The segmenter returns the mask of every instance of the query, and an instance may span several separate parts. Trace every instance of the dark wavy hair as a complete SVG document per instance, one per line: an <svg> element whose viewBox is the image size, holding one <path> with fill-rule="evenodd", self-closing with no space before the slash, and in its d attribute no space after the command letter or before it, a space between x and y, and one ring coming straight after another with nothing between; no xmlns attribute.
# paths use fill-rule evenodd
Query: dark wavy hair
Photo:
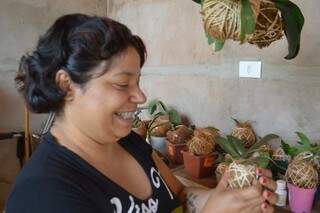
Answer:
<svg viewBox="0 0 320 213"><path fill-rule="evenodd" d="M18 89L23 95L30 110L37 113L58 112L63 108L65 93L56 83L55 79L57 71L61 69L65 70L69 75L73 82L83 86L92 78L97 77L97 73L93 73L94 68L104 61L106 65L104 73L99 73L98 77L107 72L112 62L114 56L120 55L123 52L130 46L134 47L140 56L140 66L142 67L146 58L146 49L142 39L132 33L125 25L106 17L89 16L82 14L70 14L59 18L55 22L39 40L35 50L21 58L18 72L15 79L16 85Z"/></svg>

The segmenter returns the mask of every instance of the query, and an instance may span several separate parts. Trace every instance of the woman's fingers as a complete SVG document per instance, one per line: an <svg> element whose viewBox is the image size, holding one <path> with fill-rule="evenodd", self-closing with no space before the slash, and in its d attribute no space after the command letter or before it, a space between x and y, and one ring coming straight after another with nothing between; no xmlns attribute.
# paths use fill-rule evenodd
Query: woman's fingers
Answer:
<svg viewBox="0 0 320 213"><path fill-rule="evenodd" d="M260 167L256 169L256 174L259 176L265 176L269 178L272 178L272 172L270 170L262 168L260 168Z"/></svg>
<svg viewBox="0 0 320 213"><path fill-rule="evenodd" d="M268 204L266 202L261 205L261 209L263 213L273 213L274 211L274 207L273 206Z"/></svg>
<svg viewBox="0 0 320 213"><path fill-rule="evenodd" d="M276 204L278 199L278 196L274 193L268 190L264 190L263 193L263 197L272 205Z"/></svg>
<svg viewBox="0 0 320 213"><path fill-rule="evenodd" d="M249 213L247 212L254 213L260 213L261 211L261 206L265 201L263 197L257 197L257 198L250 200L244 202L244 208L242 208L240 212L242 212Z"/></svg>
<svg viewBox="0 0 320 213"><path fill-rule="evenodd" d="M224 172L216 188L220 190L224 190L225 189L228 187L228 172Z"/></svg>
<svg viewBox="0 0 320 213"><path fill-rule="evenodd" d="M265 176L261 176L260 178L259 176L259 183L263 186L272 191L275 191L277 187L276 182L273 180Z"/></svg>
<svg viewBox="0 0 320 213"><path fill-rule="evenodd" d="M262 186L257 182L259 181L254 180L252 186L241 189L237 189L233 190L235 192L235 196L237 196L237 198L240 198L247 202L252 200L261 199L265 200L264 199L262 195Z"/></svg>

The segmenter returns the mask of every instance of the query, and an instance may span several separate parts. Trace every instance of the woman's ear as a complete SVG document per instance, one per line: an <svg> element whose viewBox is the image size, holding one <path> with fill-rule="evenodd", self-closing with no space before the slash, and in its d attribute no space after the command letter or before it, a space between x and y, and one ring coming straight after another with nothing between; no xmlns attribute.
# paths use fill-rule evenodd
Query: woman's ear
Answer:
<svg viewBox="0 0 320 213"><path fill-rule="evenodd" d="M67 101L72 100L74 95L74 90L73 83L69 75L66 71L61 69L56 73L55 80L56 83L62 91L64 91L66 94L64 99Z"/></svg>

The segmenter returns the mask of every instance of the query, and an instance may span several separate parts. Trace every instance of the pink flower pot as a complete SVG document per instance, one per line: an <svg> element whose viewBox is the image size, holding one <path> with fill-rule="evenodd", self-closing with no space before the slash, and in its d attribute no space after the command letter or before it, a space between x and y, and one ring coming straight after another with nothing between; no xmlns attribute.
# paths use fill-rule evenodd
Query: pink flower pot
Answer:
<svg viewBox="0 0 320 213"><path fill-rule="evenodd" d="M296 186L289 183L288 182L289 198L289 206L292 212L297 213L311 213L312 207L313 202L315 193L317 189L318 188L310 189L306 189L300 188Z"/></svg>

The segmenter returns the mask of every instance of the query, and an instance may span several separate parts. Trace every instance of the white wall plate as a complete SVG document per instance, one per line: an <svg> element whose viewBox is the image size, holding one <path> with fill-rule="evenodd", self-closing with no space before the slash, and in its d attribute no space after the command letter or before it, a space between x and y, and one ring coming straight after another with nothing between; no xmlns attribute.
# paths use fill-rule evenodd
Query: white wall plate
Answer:
<svg viewBox="0 0 320 213"><path fill-rule="evenodd" d="M240 61L239 64L239 77L244 78L261 78L261 61Z"/></svg>

